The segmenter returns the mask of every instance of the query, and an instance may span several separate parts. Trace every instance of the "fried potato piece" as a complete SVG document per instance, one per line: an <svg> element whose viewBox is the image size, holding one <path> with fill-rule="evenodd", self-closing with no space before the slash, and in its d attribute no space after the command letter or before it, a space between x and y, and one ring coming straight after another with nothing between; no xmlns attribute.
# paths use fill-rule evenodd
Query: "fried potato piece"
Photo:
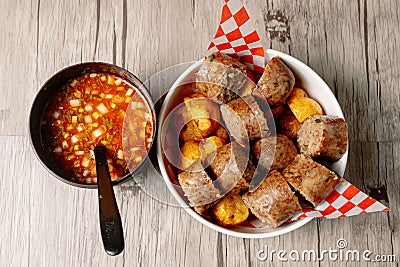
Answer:
<svg viewBox="0 0 400 267"><path fill-rule="evenodd" d="M309 97L308 93L303 89L296 87L294 88L293 89L289 95L288 99L290 99L296 97Z"/></svg>
<svg viewBox="0 0 400 267"><path fill-rule="evenodd" d="M224 146L225 145L225 141L222 139L216 136L211 136L203 140L199 143L199 150L201 154L201 159L205 159L207 155L211 153Z"/></svg>
<svg viewBox="0 0 400 267"><path fill-rule="evenodd" d="M186 169L197 160L200 159L204 160L208 154L209 154L225 145L225 141L220 138L215 136L212 136L207 138L200 141L198 140L188 140L184 142L181 148L181 152L180 167L182 169Z"/></svg>
<svg viewBox="0 0 400 267"><path fill-rule="evenodd" d="M323 115L323 111L322 108L317 101L307 97L294 97L288 100L288 105L290 109L299 122L301 123L308 117L312 115Z"/></svg>
<svg viewBox="0 0 400 267"><path fill-rule="evenodd" d="M194 162L201 157L201 153L199 147L199 145L200 141L194 140L189 140L185 142L184 143L181 148L181 155L180 166L182 169L186 169Z"/></svg>
<svg viewBox="0 0 400 267"><path fill-rule="evenodd" d="M298 132L300 128L301 125L294 115L282 115L277 121L277 128L278 132L283 134L290 138L290 139L297 140Z"/></svg>
<svg viewBox="0 0 400 267"><path fill-rule="evenodd" d="M184 98L185 109L181 111L183 120L185 124L184 128L180 132L180 138L185 141L190 140L201 140L210 135L216 130L219 124L220 118L220 111L218 105L212 100L200 94L193 94Z"/></svg>
<svg viewBox="0 0 400 267"><path fill-rule="evenodd" d="M231 227L239 224L243 222L248 218L249 214L249 210L243 201L239 194L228 194L212 208L211 213L212 218L219 224L226 227Z"/></svg>
<svg viewBox="0 0 400 267"><path fill-rule="evenodd" d="M220 125L219 126L215 131L214 133L215 135L216 136L225 141L226 144L229 140L229 134L227 130L226 130L224 126Z"/></svg>

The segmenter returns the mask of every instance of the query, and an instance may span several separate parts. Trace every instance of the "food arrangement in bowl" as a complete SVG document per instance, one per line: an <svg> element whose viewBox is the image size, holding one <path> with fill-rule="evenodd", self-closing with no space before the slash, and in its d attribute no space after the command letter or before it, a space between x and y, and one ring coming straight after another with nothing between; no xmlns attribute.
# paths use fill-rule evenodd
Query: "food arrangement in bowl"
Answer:
<svg viewBox="0 0 400 267"><path fill-rule="evenodd" d="M316 206L330 194L343 175L347 157L347 126L336 100L326 84L310 69L302 63L282 53L268 49L267 55L269 59L263 73L253 73L242 62L227 55L217 52L196 63L179 78L167 96L160 113L160 130L158 138L158 158L163 176L169 188L181 205L195 218L218 231L244 237L264 237L280 234L301 226L310 219L291 222L286 222L305 205ZM263 222L255 227L254 221Z"/></svg>

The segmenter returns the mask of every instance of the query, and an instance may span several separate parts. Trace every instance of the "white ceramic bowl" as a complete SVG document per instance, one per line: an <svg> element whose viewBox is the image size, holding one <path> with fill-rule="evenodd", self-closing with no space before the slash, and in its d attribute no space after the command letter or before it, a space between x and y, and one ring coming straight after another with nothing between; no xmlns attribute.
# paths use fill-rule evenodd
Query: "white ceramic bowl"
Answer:
<svg viewBox="0 0 400 267"><path fill-rule="evenodd" d="M170 191L181 206L195 219L207 226L222 233L238 237L247 238L263 238L275 236L287 233L296 229L304 225L313 219L307 218L284 224L274 230L267 227L255 228L243 226L239 226L232 228L227 228L220 226L195 212L188 204L182 190L172 182L175 178L172 173L172 169L168 161L164 155L161 140L160 130L169 113L178 103L182 101L182 95L178 86L194 80L194 76L202 64L202 59L187 69L176 81L166 96L160 112L158 121L159 129L157 139L157 154L159 166L164 179ZM335 115L343 118L343 114L339 105L334 95L324 81L309 67L300 61L284 53L270 49L266 51L266 62L278 55L292 71L296 78L296 85L306 89L310 97L318 101L327 115ZM347 161L348 153L347 150L343 157L338 161L328 167L343 177Z"/></svg>

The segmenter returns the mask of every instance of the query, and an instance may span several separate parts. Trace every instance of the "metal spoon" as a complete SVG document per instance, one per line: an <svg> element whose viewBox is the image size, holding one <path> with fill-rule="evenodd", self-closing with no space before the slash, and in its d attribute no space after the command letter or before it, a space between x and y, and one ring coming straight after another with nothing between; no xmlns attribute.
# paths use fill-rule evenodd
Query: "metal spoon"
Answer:
<svg viewBox="0 0 400 267"><path fill-rule="evenodd" d="M106 253L112 256L120 254L124 248L124 238L122 224L120 215L112 186L106 155L106 148L103 146L96 146L94 150L96 165L98 189L99 207L100 229L103 243Z"/></svg>

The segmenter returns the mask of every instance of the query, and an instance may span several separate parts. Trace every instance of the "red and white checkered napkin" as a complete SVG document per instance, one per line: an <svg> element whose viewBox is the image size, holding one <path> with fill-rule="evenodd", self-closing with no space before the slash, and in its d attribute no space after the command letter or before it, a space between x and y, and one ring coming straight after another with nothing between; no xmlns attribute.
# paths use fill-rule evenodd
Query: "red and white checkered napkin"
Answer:
<svg viewBox="0 0 400 267"><path fill-rule="evenodd" d="M224 0L221 18L217 31L213 40L208 47L208 53L219 51L234 57L239 57L241 61L245 63L251 70L255 70L260 72L264 71L265 64L264 53L264 49L261 43L260 38L252 22L248 13L240 0Z"/></svg>
<svg viewBox="0 0 400 267"><path fill-rule="evenodd" d="M305 218L325 218L330 219L346 217L373 212L388 211L389 209L381 203L362 192L349 182L342 178L339 184L335 188L330 195L317 206L315 208L303 207L301 212L298 213L291 217L288 221L289 222ZM267 226L259 220L254 220L247 222L245 226L252 228L262 228Z"/></svg>
<svg viewBox="0 0 400 267"><path fill-rule="evenodd" d="M240 0L225 0L222 11L221 20L216 34L208 49L208 53L219 51L234 57L238 57L252 69L263 72L265 66L264 51L258 34L244 6ZM291 217L290 221L308 217L317 218L336 218L345 217L372 212L385 211L390 210L379 202L362 192L346 180L342 179L335 189L324 201L314 208L309 208L303 207L303 211ZM251 227L264 227L264 224L258 220L248 222L246 226Z"/></svg>
<svg viewBox="0 0 400 267"><path fill-rule="evenodd" d="M295 220L308 217L317 218L329 218L327 219L346 217L367 213L383 211L388 211L389 209L381 203L362 192L349 182L342 178L340 182L329 196L317 206L314 208L303 208L302 212L295 215L290 220Z"/></svg>

